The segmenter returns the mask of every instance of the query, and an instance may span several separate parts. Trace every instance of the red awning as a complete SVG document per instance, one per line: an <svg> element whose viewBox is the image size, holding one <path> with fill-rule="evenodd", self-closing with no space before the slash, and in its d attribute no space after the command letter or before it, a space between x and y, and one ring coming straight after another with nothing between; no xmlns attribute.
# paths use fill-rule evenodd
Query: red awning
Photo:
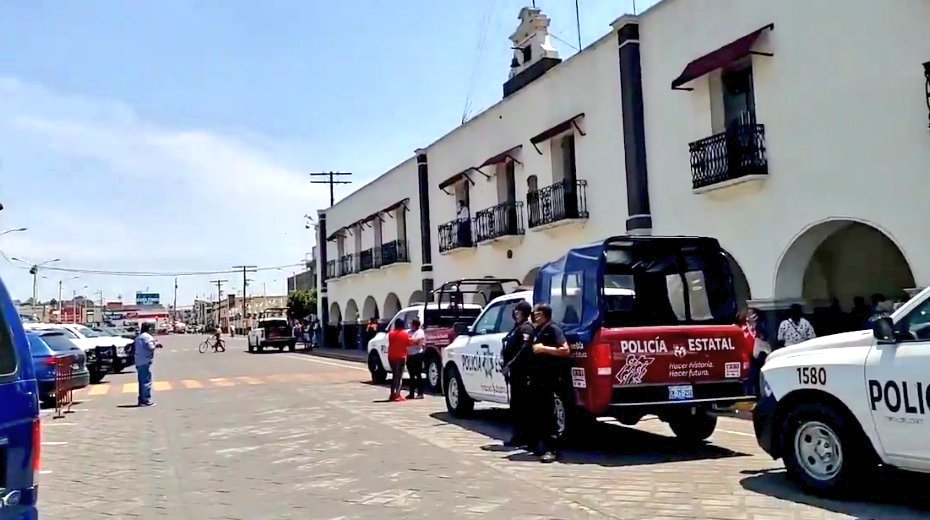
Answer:
<svg viewBox="0 0 930 520"><path fill-rule="evenodd" d="M676 89L693 80L732 63L749 55L752 51L753 46L764 31L774 29L774 24L769 24L720 48L689 63L682 72L671 84L672 89Z"/></svg>
<svg viewBox="0 0 930 520"><path fill-rule="evenodd" d="M443 190L448 187L454 184L464 178L471 181L466 174L473 168L469 168L465 170L456 174L445 180L439 184L439 188Z"/></svg>
<svg viewBox="0 0 930 520"><path fill-rule="evenodd" d="M534 146L568 130L574 126L576 120L584 116L584 113L580 113L546 130L531 138L530 141Z"/></svg>
<svg viewBox="0 0 930 520"><path fill-rule="evenodd" d="M514 156L515 153L522 148L522 145L519 145L491 157L486 160L479 166L476 168L482 168L486 166L498 164L503 162L509 158L514 161L517 162Z"/></svg>

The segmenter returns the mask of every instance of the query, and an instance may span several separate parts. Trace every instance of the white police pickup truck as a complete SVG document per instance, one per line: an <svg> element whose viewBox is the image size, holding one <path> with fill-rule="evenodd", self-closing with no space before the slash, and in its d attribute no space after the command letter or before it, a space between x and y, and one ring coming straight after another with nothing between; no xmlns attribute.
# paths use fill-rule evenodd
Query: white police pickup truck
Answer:
<svg viewBox="0 0 930 520"><path fill-rule="evenodd" d="M811 492L829 493L846 490L870 469L880 464L906 470L930 473L930 289L925 289L891 315L876 322L872 330L852 332L819 338L778 350L769 356L762 371L763 397L753 411L754 427L759 445L774 458L782 458L790 476Z"/></svg>

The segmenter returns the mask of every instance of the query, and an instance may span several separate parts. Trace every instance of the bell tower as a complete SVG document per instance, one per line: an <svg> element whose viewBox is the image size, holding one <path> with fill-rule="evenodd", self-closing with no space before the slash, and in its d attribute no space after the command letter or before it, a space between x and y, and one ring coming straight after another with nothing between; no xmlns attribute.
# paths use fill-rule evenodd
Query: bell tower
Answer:
<svg viewBox="0 0 930 520"><path fill-rule="evenodd" d="M508 80L504 85L504 97L508 96L540 77L548 70L561 62L558 50L552 45L548 29L551 21L538 7L523 7L520 12L518 18L520 22L516 30L510 37L513 54Z"/></svg>

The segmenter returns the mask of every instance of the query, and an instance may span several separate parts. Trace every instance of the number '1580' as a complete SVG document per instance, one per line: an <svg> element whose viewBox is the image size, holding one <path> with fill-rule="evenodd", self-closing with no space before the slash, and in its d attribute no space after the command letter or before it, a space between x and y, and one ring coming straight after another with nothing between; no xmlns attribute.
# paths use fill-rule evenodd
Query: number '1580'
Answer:
<svg viewBox="0 0 930 520"><path fill-rule="evenodd" d="M795 370L797 370L798 380L799 384L805 384L826 385L827 381L827 377L825 368L819 367L800 367Z"/></svg>

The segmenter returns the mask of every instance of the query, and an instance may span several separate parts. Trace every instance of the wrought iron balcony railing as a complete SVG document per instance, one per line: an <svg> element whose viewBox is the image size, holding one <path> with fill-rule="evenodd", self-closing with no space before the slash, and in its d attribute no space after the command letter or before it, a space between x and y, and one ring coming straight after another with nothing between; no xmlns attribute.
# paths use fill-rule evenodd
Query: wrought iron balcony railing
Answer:
<svg viewBox="0 0 930 520"><path fill-rule="evenodd" d="M343 276L357 272L356 255L352 254L347 254L342 256L339 260L339 276Z"/></svg>
<svg viewBox="0 0 930 520"><path fill-rule="evenodd" d="M468 247L472 247L474 243L471 230L471 221L467 219L457 219L443 224L438 227L439 239L439 251L442 253L460 248Z"/></svg>
<svg viewBox="0 0 930 520"><path fill-rule="evenodd" d="M327 279L337 278L339 276L338 265L338 260L329 260L326 265L326 270L325 275Z"/></svg>
<svg viewBox="0 0 930 520"><path fill-rule="evenodd" d="M765 144L765 127L761 124L744 124L734 126L725 132L711 136L689 144L691 162L693 190L732 180L753 175L768 175L768 169Z"/></svg>
<svg viewBox="0 0 930 520"><path fill-rule="evenodd" d="M477 212L473 220L475 242L481 242L506 236L524 235L523 216L523 204L520 200L512 202L505 202Z"/></svg>
<svg viewBox="0 0 930 520"><path fill-rule="evenodd" d="M406 240L395 240L383 244L375 251L377 252L375 260L376 267L386 266L398 263L409 262Z"/></svg>
<svg viewBox="0 0 930 520"><path fill-rule="evenodd" d="M375 267L374 262L374 258L373 249L367 249L360 252L358 256L358 271L361 272L373 269Z"/></svg>
<svg viewBox="0 0 930 520"><path fill-rule="evenodd" d="M533 228L565 220L576 219L586 219L589 215L586 202L586 192L587 180L563 180L552 185L527 193L528 227Z"/></svg>

